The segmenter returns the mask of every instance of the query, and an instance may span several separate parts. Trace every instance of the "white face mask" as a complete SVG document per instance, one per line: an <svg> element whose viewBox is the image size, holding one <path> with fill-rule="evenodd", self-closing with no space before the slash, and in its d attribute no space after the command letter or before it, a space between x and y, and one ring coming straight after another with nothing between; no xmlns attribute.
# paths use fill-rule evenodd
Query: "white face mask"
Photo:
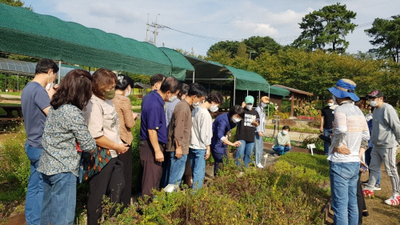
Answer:
<svg viewBox="0 0 400 225"><path fill-rule="evenodd" d="M288 133L288 131L284 130L282 132L283 135L287 135Z"/></svg>
<svg viewBox="0 0 400 225"><path fill-rule="evenodd" d="M254 105L246 105L246 109L250 110L248 111L252 110L253 106Z"/></svg>
<svg viewBox="0 0 400 225"><path fill-rule="evenodd" d="M235 117L232 117L232 121L235 123L238 123L242 120Z"/></svg>
<svg viewBox="0 0 400 225"><path fill-rule="evenodd" d="M329 107L334 105L334 103L327 103L327 104Z"/></svg>
<svg viewBox="0 0 400 225"><path fill-rule="evenodd" d="M211 105L209 109L211 112L217 112L219 108L217 105Z"/></svg>
<svg viewBox="0 0 400 225"><path fill-rule="evenodd" d="M200 101L196 103L191 104L195 107L198 107L200 105Z"/></svg>
<svg viewBox="0 0 400 225"><path fill-rule="evenodd" d="M370 101L370 105L373 107L377 107L378 105L377 101Z"/></svg>
<svg viewBox="0 0 400 225"><path fill-rule="evenodd" d="M261 105L262 108L264 108L268 105L267 104L262 102Z"/></svg>
<svg viewBox="0 0 400 225"><path fill-rule="evenodd" d="M169 98L169 102L172 102L178 97L175 95Z"/></svg>
<svg viewBox="0 0 400 225"><path fill-rule="evenodd" d="M131 89L128 91L127 92L125 95L126 97L130 97L128 96L130 95L132 90Z"/></svg>

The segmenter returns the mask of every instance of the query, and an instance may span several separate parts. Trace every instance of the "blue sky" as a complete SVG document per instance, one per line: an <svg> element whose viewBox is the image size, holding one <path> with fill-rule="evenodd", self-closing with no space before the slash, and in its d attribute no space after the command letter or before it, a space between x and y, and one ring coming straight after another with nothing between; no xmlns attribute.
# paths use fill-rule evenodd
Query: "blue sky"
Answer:
<svg viewBox="0 0 400 225"><path fill-rule="evenodd" d="M179 0L158 1L154 0L28 0L23 0L27 6L31 6L36 13L51 15L66 21L73 21L88 27L97 28L107 32L114 33L141 41L145 41L146 35L146 23L148 17L150 23L155 22L157 16L157 23L174 29L172 30L167 28L159 29L156 43L158 47L163 46L195 53L197 55L205 55L210 46L220 41L229 40L242 40L252 36L270 36L283 45L289 44L301 34L298 24L307 13L320 9L326 5L334 4L338 1L322 0ZM354 23L360 25L353 33L348 35L347 39L350 43L348 53L364 52L373 47L369 43L370 39L363 30L370 28L373 21L377 17L387 19L394 15L400 14L400 0L347 0L340 3L346 4L348 9L357 13ZM149 36L153 41L153 34L149 32ZM183 34L188 33L193 35Z"/></svg>

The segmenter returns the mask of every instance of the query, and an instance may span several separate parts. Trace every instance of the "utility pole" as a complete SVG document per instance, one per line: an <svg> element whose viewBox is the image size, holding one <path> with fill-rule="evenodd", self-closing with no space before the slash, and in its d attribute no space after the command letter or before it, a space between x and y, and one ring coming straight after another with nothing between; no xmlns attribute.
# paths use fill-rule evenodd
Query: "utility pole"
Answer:
<svg viewBox="0 0 400 225"><path fill-rule="evenodd" d="M156 17L156 21L154 25L155 28L154 33L154 44L156 47L156 39L158 34L157 31L157 25L158 27L157 21L158 15L160 15L159 13Z"/></svg>
<svg viewBox="0 0 400 225"><path fill-rule="evenodd" d="M146 37L146 42L151 42L151 39L150 41L148 36L149 30L149 28L152 27L154 28L154 31L151 31L153 34L154 39L153 44L156 45L156 41L158 33L157 29L165 28L163 27L165 26L157 24L158 15L159 15L161 14L157 14L155 23L149 24L149 19L148 20L147 18L147 22L146 26L147 24ZM148 19L149 17L149 16L148 14Z"/></svg>

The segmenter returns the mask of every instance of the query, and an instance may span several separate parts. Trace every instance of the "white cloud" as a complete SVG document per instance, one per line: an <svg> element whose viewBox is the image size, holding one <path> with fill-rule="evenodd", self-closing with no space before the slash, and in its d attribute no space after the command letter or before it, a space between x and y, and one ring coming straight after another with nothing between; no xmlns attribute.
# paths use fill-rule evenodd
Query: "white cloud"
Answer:
<svg viewBox="0 0 400 225"><path fill-rule="evenodd" d="M243 34L241 36L245 37L246 38L252 36L275 36L279 34L278 30L270 26L269 24L255 23L248 21L237 21L233 22L234 26L239 30L243 31L239 33Z"/></svg>

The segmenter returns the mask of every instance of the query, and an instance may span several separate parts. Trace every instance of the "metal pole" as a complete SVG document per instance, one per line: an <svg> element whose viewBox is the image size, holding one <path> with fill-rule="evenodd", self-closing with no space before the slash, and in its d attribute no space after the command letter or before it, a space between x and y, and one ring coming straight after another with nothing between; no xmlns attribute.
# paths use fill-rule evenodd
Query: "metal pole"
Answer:
<svg viewBox="0 0 400 225"><path fill-rule="evenodd" d="M258 96L258 101L259 101L258 103L261 107L261 100L260 91L259 89Z"/></svg>
<svg viewBox="0 0 400 225"><path fill-rule="evenodd" d="M58 84L60 84L61 72L61 67L62 69L61 64L62 61L60 59L59 63L59 67L58 78Z"/></svg>
<svg viewBox="0 0 400 225"><path fill-rule="evenodd" d="M248 89L247 91L247 95L246 96L250 95L248 93Z"/></svg>
<svg viewBox="0 0 400 225"><path fill-rule="evenodd" d="M160 15L159 13L156 17L156 20L154 34L154 45L156 46L157 31L157 26L158 26L157 22L157 18L159 14Z"/></svg>
<svg viewBox="0 0 400 225"><path fill-rule="evenodd" d="M195 83L195 71L193 71L193 76L192 83Z"/></svg>
<svg viewBox="0 0 400 225"><path fill-rule="evenodd" d="M147 15L147 21L146 26L147 24L146 35L146 41L148 44L148 39L149 25L149 12Z"/></svg>
<svg viewBox="0 0 400 225"><path fill-rule="evenodd" d="M236 93L236 77L234 77L234 82L233 97L233 105L235 105L236 95L235 91Z"/></svg>
<svg viewBox="0 0 400 225"><path fill-rule="evenodd" d="M270 99L270 86L269 84L268 97L270 102L271 102ZM270 104L268 104L268 120L269 118L270 114L269 116L270 110Z"/></svg>
<svg viewBox="0 0 400 225"><path fill-rule="evenodd" d="M17 74L17 91L19 91L19 74Z"/></svg>

